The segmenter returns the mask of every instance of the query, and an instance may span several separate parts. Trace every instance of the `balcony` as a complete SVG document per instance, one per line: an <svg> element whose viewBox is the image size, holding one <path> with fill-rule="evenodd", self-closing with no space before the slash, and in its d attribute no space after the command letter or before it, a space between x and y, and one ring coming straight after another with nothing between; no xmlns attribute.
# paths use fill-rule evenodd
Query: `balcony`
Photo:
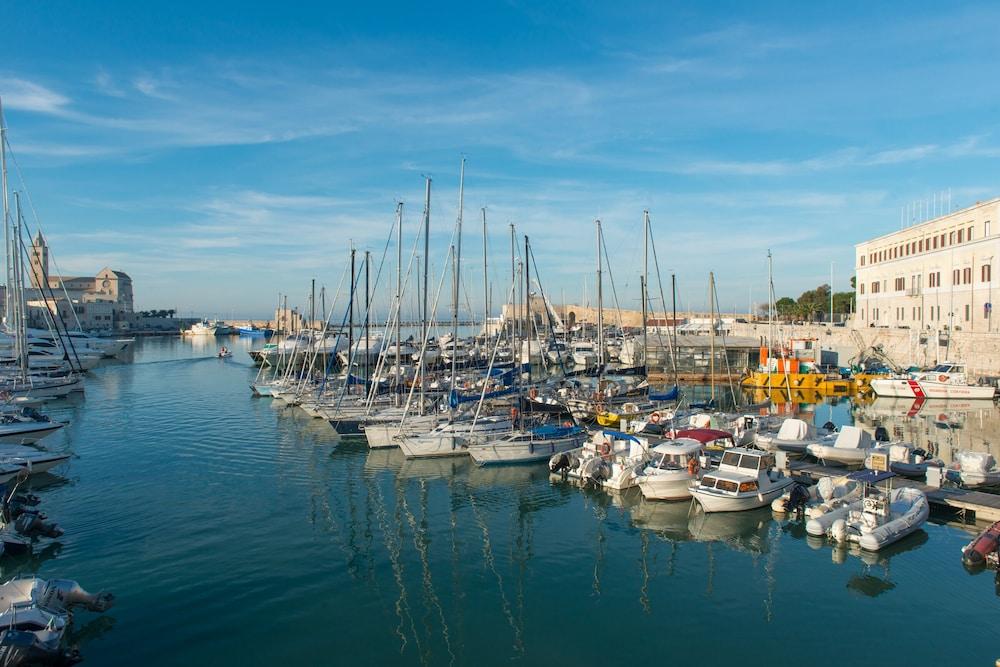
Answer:
<svg viewBox="0 0 1000 667"><path fill-rule="evenodd" d="M920 296L921 292L921 287L910 287L905 290L906 296L915 297Z"/></svg>

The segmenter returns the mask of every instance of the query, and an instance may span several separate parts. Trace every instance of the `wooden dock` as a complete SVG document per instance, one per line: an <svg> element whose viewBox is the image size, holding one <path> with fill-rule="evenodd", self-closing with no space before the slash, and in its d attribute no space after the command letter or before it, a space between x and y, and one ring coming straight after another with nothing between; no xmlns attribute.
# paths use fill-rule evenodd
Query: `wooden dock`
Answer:
<svg viewBox="0 0 1000 667"><path fill-rule="evenodd" d="M949 488L936 488L908 478L897 476L892 482L894 486L902 486L916 488L924 492L932 506L961 514L967 519L975 519L992 522L1000 520L1000 495L965 489ZM841 477L852 471L842 467L826 466L820 464L789 460L787 471L794 476L808 477L815 481L823 477Z"/></svg>

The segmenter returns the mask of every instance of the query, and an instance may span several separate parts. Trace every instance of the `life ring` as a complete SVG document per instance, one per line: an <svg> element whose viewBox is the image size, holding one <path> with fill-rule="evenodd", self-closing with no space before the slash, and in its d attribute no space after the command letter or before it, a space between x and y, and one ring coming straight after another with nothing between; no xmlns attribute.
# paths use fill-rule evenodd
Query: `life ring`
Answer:
<svg viewBox="0 0 1000 667"><path fill-rule="evenodd" d="M697 457L693 457L688 460L687 469L689 475L694 476L696 475L699 469L700 465Z"/></svg>
<svg viewBox="0 0 1000 667"><path fill-rule="evenodd" d="M612 450L612 446L610 440L603 440L598 446L598 451L601 457L605 459L609 459Z"/></svg>
<svg viewBox="0 0 1000 667"><path fill-rule="evenodd" d="M941 374L943 375L939 375L938 380L943 383L947 381L948 380L948 376Z"/></svg>
<svg viewBox="0 0 1000 667"><path fill-rule="evenodd" d="M538 392L537 388L532 387L529 391L529 397L532 399L536 399L538 396Z"/></svg>
<svg viewBox="0 0 1000 667"><path fill-rule="evenodd" d="M661 420L661 416L658 411L654 411L650 416L649 420L653 425L658 424Z"/></svg>

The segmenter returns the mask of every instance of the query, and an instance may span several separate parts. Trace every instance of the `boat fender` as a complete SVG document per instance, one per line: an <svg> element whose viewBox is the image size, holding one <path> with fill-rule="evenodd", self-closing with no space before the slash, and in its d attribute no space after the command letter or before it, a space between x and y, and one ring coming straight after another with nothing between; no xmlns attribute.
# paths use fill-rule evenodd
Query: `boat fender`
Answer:
<svg viewBox="0 0 1000 667"><path fill-rule="evenodd" d="M830 528L829 534L834 541L842 543L847 541L847 522L843 519L836 519L833 523Z"/></svg>
<svg viewBox="0 0 1000 667"><path fill-rule="evenodd" d="M691 457L688 461L687 468L689 476L690 475L693 477L697 475L700 466L697 457Z"/></svg>

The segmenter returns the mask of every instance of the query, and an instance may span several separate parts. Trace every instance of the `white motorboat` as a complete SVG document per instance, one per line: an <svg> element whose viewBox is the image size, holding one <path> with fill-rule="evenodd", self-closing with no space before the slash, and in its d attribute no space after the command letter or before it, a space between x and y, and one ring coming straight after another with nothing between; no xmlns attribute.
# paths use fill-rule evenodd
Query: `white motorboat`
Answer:
<svg viewBox="0 0 1000 667"><path fill-rule="evenodd" d="M468 445L468 452L474 462L480 465L524 463L548 460L554 455L579 447L585 437L582 429L570 423L562 426L546 425L524 430L519 430L504 436Z"/></svg>
<svg viewBox="0 0 1000 667"><path fill-rule="evenodd" d="M447 415L434 413L423 415L409 415L401 421L366 423L363 429L369 448L375 449L382 448L398 447L400 439L419 436L430 432L447 419Z"/></svg>
<svg viewBox="0 0 1000 667"><path fill-rule="evenodd" d="M190 328L182 331L182 335L187 336L215 336L217 332L217 326L207 320L202 320L202 321L194 323Z"/></svg>
<svg viewBox="0 0 1000 667"><path fill-rule="evenodd" d="M599 357L595 343L591 341L581 341L574 341L570 347L570 354L575 365L589 368L597 364Z"/></svg>
<svg viewBox="0 0 1000 667"><path fill-rule="evenodd" d="M549 468L552 473L568 479L592 483L610 490L621 491L635 486L637 473L645 467L650 458L649 443L645 438L609 430L595 431L591 438L581 447L552 456L549 461Z"/></svg>
<svg viewBox="0 0 1000 667"><path fill-rule="evenodd" d="M744 511L768 505L794 484L794 480L773 469L775 457L771 453L745 448L734 448L725 452L718 468L706 472L697 485L692 486L691 492L705 512Z"/></svg>
<svg viewBox="0 0 1000 667"><path fill-rule="evenodd" d="M830 537L840 544L857 543L865 551L877 551L899 540L920 528L929 517L929 504L925 495L921 490L911 487L879 489L875 486L877 482L890 479L894 476L892 472L877 472L865 470L852 474L852 478L864 482L865 486L860 509L851 510L845 518L834 521L829 530Z"/></svg>
<svg viewBox="0 0 1000 667"><path fill-rule="evenodd" d="M70 627L72 609L79 607L96 612L104 612L114 604L114 597L109 593L90 594L73 581L57 579L44 580L36 577L17 578L0 585L0 631L5 637L2 648L3 664L72 664L79 659L77 655L63 646L64 635Z"/></svg>
<svg viewBox="0 0 1000 667"><path fill-rule="evenodd" d="M832 445L823 443L817 443L809 444L806 448L807 452L822 462L831 461L847 465L862 465L870 449L874 447L874 441L869 433L856 426L842 426Z"/></svg>
<svg viewBox="0 0 1000 667"><path fill-rule="evenodd" d="M690 485L700 478L701 472L700 458L704 451L702 442L692 439L679 439L658 444L652 448L650 462L636 475L636 481L644 498L652 500L684 500L691 498Z"/></svg>
<svg viewBox="0 0 1000 667"><path fill-rule="evenodd" d="M984 486L993 486L1000 485L1000 468L992 454L985 452L962 450L955 453L952 465L946 471L946 476L954 481L960 482L962 486L972 488Z"/></svg>
<svg viewBox="0 0 1000 667"><path fill-rule="evenodd" d="M898 475L910 478L918 479L926 477L928 465L943 467L943 462L937 459L931 459L924 450L916 448L910 443L897 442L893 443L880 443L875 447L869 450L864 462L864 466L869 469L874 469L873 462L873 456L884 456L890 470Z"/></svg>
<svg viewBox="0 0 1000 667"><path fill-rule="evenodd" d="M754 443L760 448L770 452L781 451L797 454L805 454L808 446L812 444L832 444L833 440L828 436L820 438L817 433L814 425L797 418L789 418L784 420L776 434L769 434L757 433Z"/></svg>
<svg viewBox="0 0 1000 667"><path fill-rule="evenodd" d="M937 399L984 399L993 398L996 392L996 387L992 385L969 385L964 365L948 362L944 362L927 371L915 372L904 378L879 378L871 381L872 390L880 397L895 397Z"/></svg>
<svg viewBox="0 0 1000 667"><path fill-rule="evenodd" d="M0 467L5 469L9 466L17 465L27 470L29 474L37 474L45 472L66 462L71 458L71 454L52 452L25 446L4 444L0 446Z"/></svg>

